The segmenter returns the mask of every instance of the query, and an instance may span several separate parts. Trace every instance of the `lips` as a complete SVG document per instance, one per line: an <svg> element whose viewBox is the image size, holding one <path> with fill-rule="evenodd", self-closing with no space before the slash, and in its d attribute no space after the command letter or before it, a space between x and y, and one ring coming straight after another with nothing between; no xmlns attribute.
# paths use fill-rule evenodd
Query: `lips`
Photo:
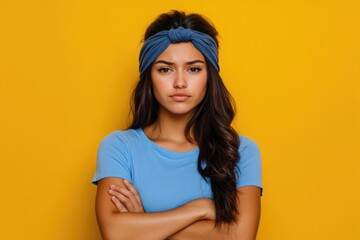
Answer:
<svg viewBox="0 0 360 240"><path fill-rule="evenodd" d="M182 93L175 93L177 94L170 95L171 99L175 100L173 101L181 102L186 101L189 97L190 99L190 95L189 95Z"/></svg>

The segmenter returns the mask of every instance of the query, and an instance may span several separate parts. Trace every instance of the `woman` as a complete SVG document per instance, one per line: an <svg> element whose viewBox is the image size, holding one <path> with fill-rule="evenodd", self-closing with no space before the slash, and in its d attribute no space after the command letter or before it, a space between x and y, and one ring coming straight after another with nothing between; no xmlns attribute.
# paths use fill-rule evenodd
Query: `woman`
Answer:
<svg viewBox="0 0 360 240"><path fill-rule="evenodd" d="M177 10L161 15L149 26L145 34L145 41L140 53L140 79L133 93L132 123L128 130L112 132L103 139L98 150L97 168L93 181L98 187L96 201L96 211L99 226L103 239L255 239L260 216L260 198L262 187L260 153L255 142L244 136L239 136L230 125L234 117L234 110L230 96L219 75L217 31L211 24L198 14L187 15Z"/></svg>

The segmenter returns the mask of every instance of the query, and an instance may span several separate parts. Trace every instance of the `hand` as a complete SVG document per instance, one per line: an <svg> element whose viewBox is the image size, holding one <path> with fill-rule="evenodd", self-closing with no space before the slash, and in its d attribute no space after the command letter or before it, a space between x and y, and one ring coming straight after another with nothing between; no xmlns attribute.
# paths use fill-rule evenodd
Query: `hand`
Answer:
<svg viewBox="0 0 360 240"><path fill-rule="evenodd" d="M216 216L214 201L208 198L201 198L192 201L186 204L189 207L194 207L200 210L201 211L203 211L204 215L203 220L215 220Z"/></svg>
<svg viewBox="0 0 360 240"><path fill-rule="evenodd" d="M119 212L144 212L144 211L140 196L139 194L133 185L126 180L123 180L124 184L123 186L115 185L111 185L110 187L109 194L112 196L111 199L114 204Z"/></svg>

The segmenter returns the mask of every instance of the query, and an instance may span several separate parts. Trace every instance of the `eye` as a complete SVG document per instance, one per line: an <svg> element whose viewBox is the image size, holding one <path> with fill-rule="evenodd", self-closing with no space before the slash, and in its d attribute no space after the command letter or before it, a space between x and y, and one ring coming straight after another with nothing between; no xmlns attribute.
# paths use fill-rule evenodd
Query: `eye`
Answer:
<svg viewBox="0 0 360 240"><path fill-rule="evenodd" d="M167 73L171 71L171 69L167 67L163 67L158 70L160 73Z"/></svg>
<svg viewBox="0 0 360 240"><path fill-rule="evenodd" d="M191 72L197 72L201 71L201 68L197 67L190 67L189 70Z"/></svg>

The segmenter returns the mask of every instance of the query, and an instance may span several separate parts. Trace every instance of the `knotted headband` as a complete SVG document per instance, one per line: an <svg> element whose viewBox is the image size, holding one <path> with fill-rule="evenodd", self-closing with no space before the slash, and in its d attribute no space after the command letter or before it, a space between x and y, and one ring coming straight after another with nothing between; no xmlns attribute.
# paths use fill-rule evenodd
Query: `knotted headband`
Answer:
<svg viewBox="0 0 360 240"><path fill-rule="evenodd" d="M218 56L218 50L217 45L214 39L208 35L204 33L187 28L179 27L179 28L161 31L150 37L146 40L140 52L139 60L140 64L139 69L141 74L145 71L168 46L173 43L186 42L191 41L195 47L197 49L201 52L210 63L214 66L217 71L219 71Z"/></svg>

